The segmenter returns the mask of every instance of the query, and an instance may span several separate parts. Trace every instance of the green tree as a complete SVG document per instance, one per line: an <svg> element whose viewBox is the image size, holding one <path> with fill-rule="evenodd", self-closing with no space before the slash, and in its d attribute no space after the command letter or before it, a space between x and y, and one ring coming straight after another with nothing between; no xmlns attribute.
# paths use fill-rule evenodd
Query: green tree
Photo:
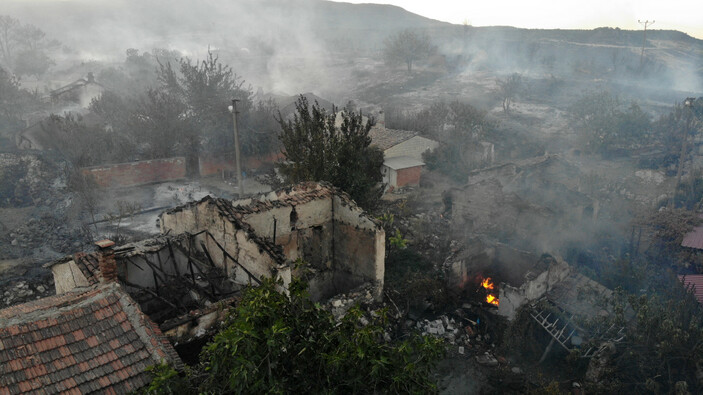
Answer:
<svg viewBox="0 0 703 395"><path fill-rule="evenodd" d="M251 87L245 87L245 81L233 71L231 67L220 62L217 56L209 51L207 57L203 60L195 62L187 58L180 58L175 65L170 62L159 62L158 75L159 89L171 97L181 101L184 109L179 118L187 124L183 138L186 148L185 153L190 163L195 164L201 151L219 153L233 151L232 116L228 109L232 99L238 99L238 125L240 132L240 141L243 156L273 152L276 147L275 104L269 102L253 104Z"/></svg>
<svg viewBox="0 0 703 395"><path fill-rule="evenodd" d="M698 98L692 102L692 107L687 107L682 103L675 103L670 112L660 117L653 123L654 137L657 142L664 148L665 154L664 159L658 164L663 167L679 161L682 148L683 139L685 135L688 141L688 147L691 147L691 142L696 136L703 121L703 98ZM688 156L684 156L685 161Z"/></svg>
<svg viewBox="0 0 703 395"><path fill-rule="evenodd" d="M616 344L615 351L605 368L603 377L596 383L589 384L587 391L595 393L700 393L702 389L701 382L698 378L703 364L703 312L691 289L686 289L676 277L662 274L667 279L666 286L654 292L627 295L617 290L610 302L615 315L596 317L584 323L586 330L613 335L620 328L624 328L623 342Z"/></svg>
<svg viewBox="0 0 703 395"><path fill-rule="evenodd" d="M498 79L497 81L498 89L498 93L502 100L502 107L505 113L508 113L510 110L510 106L514 100L518 95L522 89L523 85L521 73L514 73L504 80Z"/></svg>
<svg viewBox="0 0 703 395"><path fill-rule="evenodd" d="M0 54L2 62L6 68L11 70L18 75L33 75L38 76L44 74L54 63L49 54L49 53L61 45L57 40L50 40L46 38L46 33L40 29L30 24L22 25L19 20L7 15L0 15Z"/></svg>
<svg viewBox="0 0 703 395"><path fill-rule="evenodd" d="M682 247L681 244L686 234L701 223L701 219L697 216L695 212L683 209L668 209L654 212L639 220L639 225L645 227L650 230L652 238L647 254L648 259L661 266L684 272L692 270L699 273L703 273L703 258L698 250Z"/></svg>
<svg viewBox="0 0 703 395"><path fill-rule="evenodd" d="M327 181L347 192L360 205L367 208L376 203L382 192L380 184L382 180L381 167L383 163L383 152L376 147L372 147L369 132L374 123L372 118L364 123L362 114L346 109L341 112L342 121L339 127L335 127L336 111L329 113L316 103L310 106L306 98L301 95L296 103L296 112L292 120L283 119L279 113L278 120L282 131L279 136L286 160L278 165L287 182L294 183L305 181Z"/></svg>
<svg viewBox="0 0 703 395"><path fill-rule="evenodd" d="M448 104L432 105L430 113L426 114L428 119L435 119L434 123L439 126L434 136L440 141L440 146L432 152L425 153L424 158L430 170L438 170L452 177L458 181L464 182L469 170L481 165L479 143L491 134L496 128L497 124L488 118L486 112L465 103L457 101Z"/></svg>
<svg viewBox="0 0 703 395"><path fill-rule="evenodd" d="M252 104L251 97L252 93L250 89L244 87L244 81L228 66L221 63L218 58L209 51L205 60L194 62L187 58L180 59L177 64L178 70L174 69L170 61L160 64L158 72L158 79L161 85L161 90L181 101L184 107L183 118L189 124L188 133L185 137L188 147L187 154L191 162L196 161L202 147L211 152L222 151L232 149L232 117L227 108L232 99L240 99L238 110L242 113L242 123L246 123ZM247 138L243 135L243 141Z"/></svg>
<svg viewBox="0 0 703 395"><path fill-rule="evenodd" d="M400 64L406 64L408 73L412 71L413 62L429 57L434 50L428 35L425 33L418 33L410 29L406 29L388 37L384 42L383 54L385 61L388 65L394 66Z"/></svg>
<svg viewBox="0 0 703 395"><path fill-rule="evenodd" d="M584 134L587 149L593 153L606 154L623 149L627 150L643 146L654 142L650 117L641 109L637 103L633 102L628 106L623 105L617 97L605 91L601 91L584 95L569 108L569 114L575 122L576 128Z"/></svg>
<svg viewBox="0 0 703 395"><path fill-rule="evenodd" d="M421 393L436 392L437 388L430 375L435 363L443 352L441 341L433 338L412 337L401 342L383 340L388 323L384 312L364 325L360 308L354 308L337 323L331 314L309 300L305 283L297 279L291 283L289 296L276 291L277 283L269 279L257 288L249 288L222 330L201 352L201 363L180 376L172 369L162 366L152 369L156 377L146 392L151 393L355 393Z"/></svg>
<svg viewBox="0 0 703 395"><path fill-rule="evenodd" d="M21 88L19 80L0 67L0 134L7 130L12 130L21 127L21 119L22 106L25 95Z"/></svg>
<svg viewBox="0 0 703 395"><path fill-rule="evenodd" d="M182 116L185 110L183 103L173 96L157 89L150 89L140 100L137 108L131 119L132 129L142 134L141 142L145 142L148 150L146 155L150 158L163 158L172 156L179 152L183 151L183 137L188 135L189 127Z"/></svg>

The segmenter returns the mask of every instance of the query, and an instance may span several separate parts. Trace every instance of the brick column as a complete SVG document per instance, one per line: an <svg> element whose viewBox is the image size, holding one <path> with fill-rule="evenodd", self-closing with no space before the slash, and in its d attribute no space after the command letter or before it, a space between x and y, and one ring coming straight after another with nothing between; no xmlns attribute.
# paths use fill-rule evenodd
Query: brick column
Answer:
<svg viewBox="0 0 703 395"><path fill-rule="evenodd" d="M99 268L101 276L101 282L106 283L117 282L117 273L116 262L113 247L115 244L113 241L105 239L95 243L99 249L98 258Z"/></svg>

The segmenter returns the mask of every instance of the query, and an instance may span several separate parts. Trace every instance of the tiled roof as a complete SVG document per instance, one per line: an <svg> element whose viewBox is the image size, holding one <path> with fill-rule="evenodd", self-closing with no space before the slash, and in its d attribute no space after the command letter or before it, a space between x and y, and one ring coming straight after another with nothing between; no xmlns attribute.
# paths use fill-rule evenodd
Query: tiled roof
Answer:
<svg viewBox="0 0 703 395"><path fill-rule="evenodd" d="M699 303L703 304L703 275L678 275L679 278L683 283L686 288L691 288L695 297L699 302Z"/></svg>
<svg viewBox="0 0 703 395"><path fill-rule="evenodd" d="M402 130L390 129L382 127L374 127L370 130L369 135L372 140L372 145L376 145L384 151L417 135L416 132Z"/></svg>
<svg viewBox="0 0 703 395"><path fill-rule="evenodd" d="M95 284L99 281L97 275L99 272L98 256L97 253L91 253L87 254L83 252L79 252L74 255L73 260L78 267L91 285Z"/></svg>
<svg viewBox="0 0 703 395"><path fill-rule="evenodd" d="M98 285L78 291L71 292L0 310L0 394L12 394L28 392L41 393L124 393L138 389L148 384L152 378L145 369L162 361L169 362L179 369L183 365L174 349L163 335L156 324L143 314L134 300L115 283Z"/></svg>
<svg viewBox="0 0 703 395"><path fill-rule="evenodd" d="M294 206L300 204L307 203L315 200L326 199L336 195L346 200L350 200L348 196L327 183L311 182L303 182L288 187L282 188L261 196L232 202L233 209L237 212L243 214L266 211L278 207Z"/></svg>
<svg viewBox="0 0 703 395"><path fill-rule="evenodd" d="M703 249L703 226L697 226L690 232L685 235L680 246L698 249Z"/></svg>

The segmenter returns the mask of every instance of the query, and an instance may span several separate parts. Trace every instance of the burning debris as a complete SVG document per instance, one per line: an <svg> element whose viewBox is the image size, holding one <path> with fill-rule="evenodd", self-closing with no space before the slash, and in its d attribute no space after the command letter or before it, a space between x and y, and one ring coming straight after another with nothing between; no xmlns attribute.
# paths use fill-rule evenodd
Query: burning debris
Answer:
<svg viewBox="0 0 703 395"><path fill-rule="evenodd" d="M486 302L495 306L499 306L499 300L495 293L495 286L491 277L487 277L481 280L481 287L485 290L487 294L485 300Z"/></svg>

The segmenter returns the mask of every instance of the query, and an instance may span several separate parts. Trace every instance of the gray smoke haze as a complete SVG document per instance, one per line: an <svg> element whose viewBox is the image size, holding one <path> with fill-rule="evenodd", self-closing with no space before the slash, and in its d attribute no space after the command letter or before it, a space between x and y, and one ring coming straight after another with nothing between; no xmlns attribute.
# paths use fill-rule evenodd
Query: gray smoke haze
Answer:
<svg viewBox="0 0 703 395"><path fill-rule="evenodd" d="M261 86L264 90L291 94L307 91L333 95L341 90L338 84L339 76L331 75L327 70L338 61L336 54L361 49L377 49L386 35L403 27L440 24L390 6L367 6L365 10L347 19L347 10L359 6L310 0L276 1L237 0L233 1L205 0L196 3L184 0L169 1L159 0L146 2L129 0L99 2L79 0L53 1L30 0L26 1L11 0L3 5L3 13L39 27L64 44L64 50L55 56L57 60L67 62L85 61L116 62L124 59L125 49L133 48L148 52L155 48L162 48L179 52L192 59L202 59L209 47L253 86ZM377 23L390 11L401 16L392 23Z"/></svg>

